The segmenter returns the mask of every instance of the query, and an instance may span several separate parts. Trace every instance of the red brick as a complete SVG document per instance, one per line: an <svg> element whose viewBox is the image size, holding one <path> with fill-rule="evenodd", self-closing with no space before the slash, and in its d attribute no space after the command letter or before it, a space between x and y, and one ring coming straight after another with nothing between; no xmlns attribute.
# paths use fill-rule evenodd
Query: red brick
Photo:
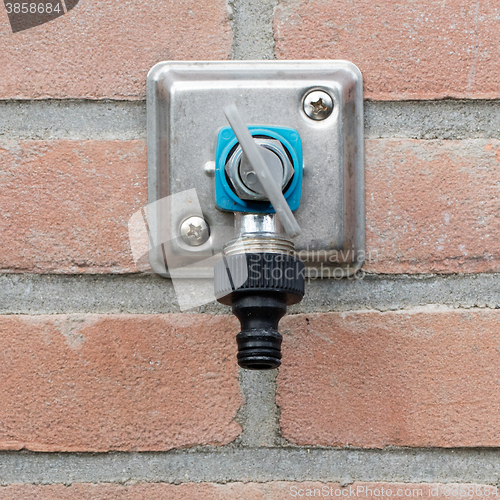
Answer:
<svg viewBox="0 0 500 500"><path fill-rule="evenodd" d="M372 312L333 313L289 316L283 320L284 348L283 364L278 379L278 403L281 410L282 435L291 442L303 445L352 446L366 448L380 448L391 445L417 447L498 447L500 443L500 381L498 377L498 365L500 358L500 310L443 310L426 309L383 313Z"/></svg>
<svg viewBox="0 0 500 500"><path fill-rule="evenodd" d="M498 98L500 93L497 82L500 71L500 34L498 27L500 16L497 3L493 1L478 2L474 0L443 2L428 0L417 2L386 0L378 2L363 0L354 2L342 0L313 1L284 0L277 6L275 20L276 52L279 59L345 59L354 62L362 71L365 84L365 97L373 99L430 99L447 97L472 98Z"/></svg>
<svg viewBox="0 0 500 500"><path fill-rule="evenodd" d="M137 272L129 245L127 223L134 212L147 203L146 147L144 141L32 141L4 143L0 149L0 260L0 271L7 272L105 273Z"/></svg>
<svg viewBox="0 0 500 500"><path fill-rule="evenodd" d="M153 451L204 444L220 445L228 443L238 436L241 427L233 420L243 400L238 387L234 334L236 322L229 316L175 315L0 316L0 380L0 449L7 450L27 449L37 451L98 451L121 450Z"/></svg>
<svg viewBox="0 0 500 500"><path fill-rule="evenodd" d="M69 498L76 500L161 500L167 499L184 500L200 499L209 500L232 500L236 499L255 500L287 500L294 497L337 498L347 498L339 495L341 491L354 492L351 497L362 499L382 498L390 492L390 496L410 499L417 498L435 498L439 500L460 497L459 495L452 497L452 492L460 493L460 487L465 494L464 497L472 499L483 499L485 491L494 492L495 488L488 485L469 484L407 483L371 483L357 482L343 488L337 483L309 482L271 482L269 483L242 483L218 484L204 483L200 484L188 483L178 485L166 484L140 484L129 486L124 486L109 484L75 484L70 486L58 485L11 485L0 489L0 500L10 500L14 498L21 500L65 500Z"/></svg>
<svg viewBox="0 0 500 500"><path fill-rule="evenodd" d="M13 34L4 8L0 18L0 34L2 38L2 67L9 70L4 71L0 83L0 99L6 99L83 97L93 99L107 98L118 99L142 99L145 95L146 74L154 64L164 60L229 59L232 39L225 0L149 1L133 1L123 2L111 0L90 1L81 0L76 8L63 16L43 25Z"/></svg>
<svg viewBox="0 0 500 500"><path fill-rule="evenodd" d="M5 143L0 151L1 172L0 177L0 268L0 272L67 273L122 273L137 272L130 249L127 224L130 217L141 207L147 204L146 150L144 141L60 141L30 141ZM497 183L500 155L500 140L426 141L395 139L376 139L367 141L366 165L367 271L379 273L462 273L500 271L500 208Z"/></svg>
<svg viewBox="0 0 500 500"><path fill-rule="evenodd" d="M367 141L366 164L366 221L368 261L364 269L379 273L462 273L500 271L500 206L498 181L500 169L500 142L495 140L431 141L386 139Z"/></svg>

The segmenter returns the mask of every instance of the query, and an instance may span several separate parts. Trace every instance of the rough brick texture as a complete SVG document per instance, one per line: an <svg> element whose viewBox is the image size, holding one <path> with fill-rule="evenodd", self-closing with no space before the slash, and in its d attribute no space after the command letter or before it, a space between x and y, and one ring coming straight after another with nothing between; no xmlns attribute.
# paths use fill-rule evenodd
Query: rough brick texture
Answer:
<svg viewBox="0 0 500 500"><path fill-rule="evenodd" d="M448 97L495 98L500 96L500 90L497 83L500 66L500 33L498 29L500 14L497 3L493 1L438 2L431 0L416 2L385 0L375 2L368 0L349 2L342 0L283 0L278 5L275 18L276 53L278 58L291 59L348 59L360 67L365 81L365 97L376 99L430 99Z"/></svg>
<svg viewBox="0 0 500 500"><path fill-rule="evenodd" d="M491 485L461 484L456 485L429 483L420 484L408 483L367 483L359 482L343 487L336 483L308 482L272 482L263 484L251 483L233 483L224 485L207 483L200 484L188 483L179 485L163 484L140 484L129 486L113 485L77 484L69 486L59 485L11 485L0 489L0 500L10 500L14 498L21 500L65 500L69 498L76 500L162 500L166 499L185 500L199 499L210 500L233 500L237 499L254 500L287 500L291 498L352 498L367 499L387 497L412 498L433 498L440 500L459 497L461 491L465 494L461 498L476 499L484 499L486 491L491 495L496 490ZM348 493L344 497L341 493Z"/></svg>
<svg viewBox="0 0 500 500"><path fill-rule="evenodd" d="M107 98L116 99L144 99L146 74L154 64L166 60L229 59L232 40L226 3L222 0L152 1L81 0L77 6L66 14L46 24L13 34L10 27L5 9L0 10L0 33L2 40L2 67L7 68L0 81L0 99L54 98L81 97L93 99Z"/></svg>
<svg viewBox="0 0 500 500"><path fill-rule="evenodd" d="M500 206L498 181L500 170L500 142L483 140L445 141L427 141L388 139L367 141L366 192L366 219L368 262L364 269L382 273L458 273L500 271Z"/></svg>
<svg viewBox="0 0 500 500"><path fill-rule="evenodd" d="M203 444L221 445L232 441L240 433L240 426L233 421L242 401L238 386L234 337L235 322L232 318L200 315L106 315L62 316L0 316L0 380L0 450L62 451L159 450Z"/></svg>
<svg viewBox="0 0 500 500"><path fill-rule="evenodd" d="M127 223L134 212L147 203L146 147L143 141L59 141L3 142L0 155L0 229L3 237L0 241L0 268L1 272L70 273L122 273L137 272L129 245ZM500 271L500 204L497 184L500 156L500 141L479 139L458 141L424 141L397 139L376 139L367 141L366 191L368 271L383 273L456 273Z"/></svg>
<svg viewBox="0 0 500 500"><path fill-rule="evenodd" d="M39 141L11 142L0 144L0 155L0 264L2 271L13 272L98 273L136 271L129 245L127 223L134 212L147 203L146 147L144 141L62 141Z"/></svg>
<svg viewBox="0 0 500 500"><path fill-rule="evenodd" d="M282 320L284 333L284 357L278 380L278 403L281 409L281 421L283 436L294 443L312 445L379 447L392 445L418 447L500 447L500 382L498 376L498 365L500 358L500 312L495 310L437 310L429 309L383 313L371 312L317 314L288 317Z"/></svg>

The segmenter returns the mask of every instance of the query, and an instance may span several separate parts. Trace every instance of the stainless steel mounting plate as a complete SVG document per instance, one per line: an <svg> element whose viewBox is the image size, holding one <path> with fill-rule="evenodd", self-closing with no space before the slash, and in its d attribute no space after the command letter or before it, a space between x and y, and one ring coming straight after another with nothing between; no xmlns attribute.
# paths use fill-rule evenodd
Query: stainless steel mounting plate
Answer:
<svg viewBox="0 0 500 500"><path fill-rule="evenodd" d="M294 241L299 258L304 261L310 277L339 277L353 274L364 263L365 235L362 78L358 68L348 61L300 61L162 62L153 67L147 78L149 226L153 242L162 242L150 252L151 268L158 273L169 277L175 267L175 277L211 277L214 256L221 252L223 246L232 236L233 214L215 209L214 180L207 175L207 165L215 160L215 147L218 130L228 125L222 108L235 102L248 125L270 125L292 127L299 132L303 144L304 178L301 204L295 215L303 231ZM189 216L197 216L201 213L210 226L210 239L201 246L185 246L180 235L180 226ZM323 90L333 99L333 112L323 120L312 120L304 111L303 100L311 90ZM189 190L192 200L165 204L158 201ZM165 265L165 258L169 263L169 271Z"/></svg>

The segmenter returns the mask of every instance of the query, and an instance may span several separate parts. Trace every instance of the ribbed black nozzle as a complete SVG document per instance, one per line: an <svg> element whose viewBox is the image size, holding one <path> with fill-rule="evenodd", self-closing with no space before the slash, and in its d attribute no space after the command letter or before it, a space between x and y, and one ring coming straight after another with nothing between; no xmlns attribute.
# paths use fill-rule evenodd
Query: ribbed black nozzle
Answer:
<svg viewBox="0 0 500 500"><path fill-rule="evenodd" d="M232 309L234 314L240 320L241 332L236 336L238 347L238 364L244 368L260 370L277 368L281 363L281 349L282 337L278 331L278 324L280 320L286 313L286 299L284 294L247 294L233 298Z"/></svg>
<svg viewBox="0 0 500 500"><path fill-rule="evenodd" d="M256 253L232 255L218 262L215 267L215 294L220 303L232 306L233 312L240 322L242 331L237 335L239 365L244 368L258 370L272 369L280 366L282 337L278 331L278 325L281 318L286 314L287 306L299 302L304 294L304 264L294 257L286 254Z"/></svg>

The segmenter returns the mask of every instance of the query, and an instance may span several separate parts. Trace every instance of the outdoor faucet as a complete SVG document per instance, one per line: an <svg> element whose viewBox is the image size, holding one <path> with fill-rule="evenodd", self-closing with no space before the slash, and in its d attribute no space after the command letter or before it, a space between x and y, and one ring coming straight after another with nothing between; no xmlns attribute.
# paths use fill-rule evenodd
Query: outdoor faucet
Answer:
<svg viewBox="0 0 500 500"><path fill-rule="evenodd" d="M224 246L222 259L215 264L215 295L220 303L232 306L233 312L241 324L241 331L237 336L239 365L244 368L258 370L272 369L280 366L282 337L278 331L278 322L286 314L287 306L300 302L304 295L304 264L295 257L294 243L290 240L301 232L286 197L292 196L292 200L300 200L302 173L302 161L299 135L296 131L286 130L295 139L292 144L279 134L284 132L273 127L253 127L253 135L243 121L236 106L232 105L224 110L233 132L234 138L224 130L219 134L219 141L225 135L229 140L229 146L219 147L217 151L227 151L230 145L229 154L221 154L216 161L216 177L221 183L216 194L217 199L232 194L226 189L221 189L222 177L228 182L225 186L246 205L234 206L236 238Z"/></svg>

